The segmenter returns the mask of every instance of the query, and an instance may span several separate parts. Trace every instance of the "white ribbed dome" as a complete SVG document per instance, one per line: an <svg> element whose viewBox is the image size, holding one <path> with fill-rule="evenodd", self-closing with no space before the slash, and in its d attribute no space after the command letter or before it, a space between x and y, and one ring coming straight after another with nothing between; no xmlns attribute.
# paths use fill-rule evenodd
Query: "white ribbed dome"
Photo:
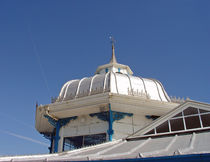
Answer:
<svg viewBox="0 0 210 162"><path fill-rule="evenodd" d="M133 73L129 66L120 64L117 63L114 50L114 46L112 46L112 57L110 63L98 67L96 71L96 75L92 77L86 78L79 80L72 80L67 82L62 88L57 101L63 101L88 96L102 93L109 92L122 95L137 96L147 99L169 102L171 101L164 89L161 83L154 79L149 79L138 77L132 76Z"/></svg>
<svg viewBox="0 0 210 162"><path fill-rule="evenodd" d="M149 79L138 77L133 76L116 72L106 72L108 73L101 74L97 74L92 77L86 78L84 78L80 80L72 80L66 83L62 88L59 96L58 101L62 101L69 100L82 97L108 92L124 95L134 96L138 96L149 99L163 101L167 102L171 100L170 99L164 89L161 83L158 81L154 79Z"/></svg>

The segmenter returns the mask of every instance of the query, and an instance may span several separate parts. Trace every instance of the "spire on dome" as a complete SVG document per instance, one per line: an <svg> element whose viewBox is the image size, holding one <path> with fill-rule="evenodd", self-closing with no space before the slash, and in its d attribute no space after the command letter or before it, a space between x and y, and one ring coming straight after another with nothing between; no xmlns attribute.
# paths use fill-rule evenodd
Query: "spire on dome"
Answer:
<svg viewBox="0 0 210 162"><path fill-rule="evenodd" d="M110 38L112 46L112 56L110 62L107 64L99 66L96 71L96 74L101 74L111 72L115 72L113 73L119 72L117 73L132 75L133 73L129 66L117 63L117 61L115 55L115 49L114 45L115 41L113 37L112 36L108 37Z"/></svg>
<svg viewBox="0 0 210 162"><path fill-rule="evenodd" d="M115 41L113 37L111 35L110 37L112 45L112 56L110 62L111 63L117 63L117 61L115 55L115 49L114 45Z"/></svg>

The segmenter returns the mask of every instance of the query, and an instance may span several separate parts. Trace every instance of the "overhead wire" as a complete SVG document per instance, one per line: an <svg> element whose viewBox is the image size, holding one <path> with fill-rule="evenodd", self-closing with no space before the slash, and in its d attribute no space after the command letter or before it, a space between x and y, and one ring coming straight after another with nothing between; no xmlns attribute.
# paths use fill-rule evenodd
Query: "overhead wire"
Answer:
<svg viewBox="0 0 210 162"><path fill-rule="evenodd" d="M45 146L50 146L46 143L42 142L38 140L36 140L32 138L25 136L19 134L4 130L0 130L0 132L5 133L5 134L13 136L18 138L21 139L35 143Z"/></svg>
<svg viewBox="0 0 210 162"><path fill-rule="evenodd" d="M32 43L33 51L34 54L36 58L36 60L40 69L43 80L45 84L46 88L48 92L49 97L51 97L50 89L48 83L46 75L43 67L41 61L40 56L38 51L37 46L32 36L32 34L30 26L28 24L28 31L31 43Z"/></svg>

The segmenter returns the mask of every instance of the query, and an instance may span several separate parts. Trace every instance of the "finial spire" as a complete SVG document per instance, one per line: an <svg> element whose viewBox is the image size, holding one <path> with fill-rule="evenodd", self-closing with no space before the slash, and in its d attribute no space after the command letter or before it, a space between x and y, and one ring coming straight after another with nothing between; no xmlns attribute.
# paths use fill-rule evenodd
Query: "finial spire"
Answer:
<svg viewBox="0 0 210 162"><path fill-rule="evenodd" d="M115 55L115 50L114 43L116 42L112 36L108 37L110 38L112 45L112 56L110 62L111 63L117 63L117 61Z"/></svg>
<svg viewBox="0 0 210 162"><path fill-rule="evenodd" d="M111 42L112 46L112 56L110 62L110 63L103 65L99 66L97 69L95 74L103 74L109 72L115 72L113 73L119 72L123 74L127 74L132 75L133 73L129 66L117 63L117 61L115 55L115 49L114 44L115 46L115 41L113 37L111 35L109 38Z"/></svg>

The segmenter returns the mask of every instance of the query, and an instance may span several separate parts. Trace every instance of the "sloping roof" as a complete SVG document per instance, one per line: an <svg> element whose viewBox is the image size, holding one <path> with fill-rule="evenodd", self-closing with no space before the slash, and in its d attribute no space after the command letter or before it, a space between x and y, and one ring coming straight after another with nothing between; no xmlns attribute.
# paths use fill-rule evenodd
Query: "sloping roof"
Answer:
<svg viewBox="0 0 210 162"><path fill-rule="evenodd" d="M205 131L203 132L192 133L186 134L182 134L169 136L152 138L150 137L145 138L132 141L133 140L120 140L106 143L98 145L80 149L66 152L54 154L38 155L24 156L4 157L0 157L0 161L38 161L36 162L43 161L79 161L100 160L123 159L145 158L150 157L170 156L181 155L193 154L210 153L210 131Z"/></svg>

